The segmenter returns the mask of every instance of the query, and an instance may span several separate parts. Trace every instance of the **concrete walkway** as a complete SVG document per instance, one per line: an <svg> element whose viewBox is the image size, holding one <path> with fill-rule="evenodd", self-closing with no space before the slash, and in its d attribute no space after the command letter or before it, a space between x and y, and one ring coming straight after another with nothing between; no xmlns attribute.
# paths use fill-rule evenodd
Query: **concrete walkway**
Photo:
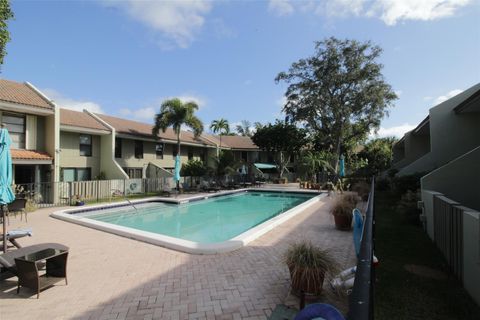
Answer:
<svg viewBox="0 0 480 320"><path fill-rule="evenodd" d="M322 247L331 249L341 266L351 266L355 261L351 233L335 230L333 219L328 210L332 199L327 199L308 209L241 249L230 253L213 255L190 255L50 218L48 214L57 209L42 209L28 215L28 225L18 219L11 218L9 229L28 226L33 228L34 236L30 238L23 238L18 241L24 246L44 242L60 242L70 247L68 266L68 287L61 282L51 288L42 291L38 300L33 292L26 288L16 295L16 277L0 282L0 319L228 319L266 319L278 303L298 306L298 300L289 293L289 271L282 262L282 256L289 243L303 239L308 239ZM343 310L345 301L332 302Z"/></svg>

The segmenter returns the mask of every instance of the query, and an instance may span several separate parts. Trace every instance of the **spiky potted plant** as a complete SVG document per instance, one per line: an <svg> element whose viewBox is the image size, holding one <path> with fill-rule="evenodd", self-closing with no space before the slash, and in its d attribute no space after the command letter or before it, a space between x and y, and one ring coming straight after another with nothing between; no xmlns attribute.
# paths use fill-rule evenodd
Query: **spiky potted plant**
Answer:
<svg viewBox="0 0 480 320"><path fill-rule="evenodd" d="M290 246L284 255L284 260L290 272L292 292L295 294L303 293L317 296L321 294L325 277L335 274L337 267L337 263L328 251L320 248L307 241L302 241L290 245Z"/></svg>
<svg viewBox="0 0 480 320"><path fill-rule="evenodd" d="M353 199L350 195L344 196L346 195L339 195L335 200L332 209L332 213L334 217L335 223L336 228L340 230L351 230L352 219L353 217L352 212L356 205L356 203L351 199Z"/></svg>

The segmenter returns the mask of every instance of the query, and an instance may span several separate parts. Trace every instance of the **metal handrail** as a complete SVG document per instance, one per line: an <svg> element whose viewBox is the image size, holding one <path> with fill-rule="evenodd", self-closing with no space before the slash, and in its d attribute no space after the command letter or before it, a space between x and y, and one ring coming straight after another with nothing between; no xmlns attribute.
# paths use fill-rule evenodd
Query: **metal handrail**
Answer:
<svg viewBox="0 0 480 320"><path fill-rule="evenodd" d="M358 255L357 267L355 275L354 285L350 296L349 309L347 320L370 320L374 319L374 295L375 269L373 265L374 260L375 234L374 189L375 191L375 179L373 176L371 184L371 189L368 200L365 221L359 256Z"/></svg>

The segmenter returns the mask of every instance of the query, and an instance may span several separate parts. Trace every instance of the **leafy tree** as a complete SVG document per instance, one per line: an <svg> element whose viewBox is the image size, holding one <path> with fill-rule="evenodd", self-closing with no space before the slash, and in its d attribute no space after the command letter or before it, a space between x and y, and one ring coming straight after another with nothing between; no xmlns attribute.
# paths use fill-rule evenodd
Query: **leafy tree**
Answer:
<svg viewBox="0 0 480 320"><path fill-rule="evenodd" d="M234 174L241 164L235 160L233 152L229 150L222 150L218 156L212 158L213 165L209 168L210 174L211 174L217 177Z"/></svg>
<svg viewBox="0 0 480 320"><path fill-rule="evenodd" d="M222 135L228 135L230 131L228 120L221 118L222 119L212 121L211 126L210 124L210 128L216 135L218 132L220 139L220 149L222 145ZM219 154L219 150L217 146L217 157Z"/></svg>
<svg viewBox="0 0 480 320"><path fill-rule="evenodd" d="M195 137L199 137L203 131L203 124L201 120L194 115L195 110L198 110L198 105L192 101L183 103L178 97L173 99L166 100L161 104L160 112L155 115L154 126L152 129L152 134L157 140L159 131L165 132L168 127L172 127L177 136L177 154L180 155L181 151L180 139L182 126L186 126L192 129ZM179 187L179 182L177 182L177 190Z"/></svg>
<svg viewBox="0 0 480 320"><path fill-rule="evenodd" d="M261 149L269 152L273 152L277 154L277 159L275 160L280 172L280 178L282 177L288 163L290 155L298 153L305 144L306 142L306 134L304 130L298 128L294 125L277 120L275 124L268 124L258 129L252 137L253 142Z"/></svg>
<svg viewBox="0 0 480 320"><path fill-rule="evenodd" d="M3 64L4 58L7 54L6 49L6 45L10 40L10 35L7 24L8 20L14 17L12 10L11 12L10 4L9 0L0 0L0 65Z"/></svg>
<svg viewBox="0 0 480 320"><path fill-rule="evenodd" d="M393 145L398 139L391 137L381 138L374 139L370 141L365 145L363 150L359 152L358 156L361 158L366 159L366 164L365 169L367 176L375 175L381 172L390 168L392 162L393 156Z"/></svg>
<svg viewBox="0 0 480 320"><path fill-rule="evenodd" d="M300 60L292 64L288 71L279 73L276 78L276 82L284 82L288 84L286 94L287 102L283 110L291 121L304 124L306 128L312 131L317 146L335 155L332 165L337 170L338 160L342 149L351 148L354 142L364 140L372 129L378 129L381 119L388 114L388 109L397 97L390 85L386 83L381 72L383 67L377 60L382 52L381 48L373 45L369 42L362 43L355 40L340 40L333 37L316 43L314 56Z"/></svg>
<svg viewBox="0 0 480 320"><path fill-rule="evenodd" d="M207 174L207 169L203 162L200 160L189 160L186 164L182 166L181 172L181 176L187 177L190 176L191 178L190 184L192 187L193 183L193 177L201 177Z"/></svg>
<svg viewBox="0 0 480 320"><path fill-rule="evenodd" d="M182 166L181 173L182 176L200 177L206 175L207 171L207 169L204 164L201 160L189 160L186 164Z"/></svg>

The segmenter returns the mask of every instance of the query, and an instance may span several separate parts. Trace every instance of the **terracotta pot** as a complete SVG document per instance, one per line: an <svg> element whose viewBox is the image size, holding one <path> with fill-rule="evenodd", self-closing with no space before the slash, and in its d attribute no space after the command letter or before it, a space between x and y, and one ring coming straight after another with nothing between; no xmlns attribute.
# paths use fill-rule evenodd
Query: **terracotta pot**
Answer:
<svg viewBox="0 0 480 320"><path fill-rule="evenodd" d="M341 215L334 215L335 225L337 229L342 230L351 230L352 218L353 218L350 214L349 216Z"/></svg>
<svg viewBox="0 0 480 320"><path fill-rule="evenodd" d="M321 270L317 270L316 276L311 279L302 279L297 275L302 273L303 268L295 268L300 271L295 275L293 274L294 266L288 266L290 273L292 292L293 294L298 295L302 292L311 295L318 296L322 293L323 284L325 276L325 272Z"/></svg>

